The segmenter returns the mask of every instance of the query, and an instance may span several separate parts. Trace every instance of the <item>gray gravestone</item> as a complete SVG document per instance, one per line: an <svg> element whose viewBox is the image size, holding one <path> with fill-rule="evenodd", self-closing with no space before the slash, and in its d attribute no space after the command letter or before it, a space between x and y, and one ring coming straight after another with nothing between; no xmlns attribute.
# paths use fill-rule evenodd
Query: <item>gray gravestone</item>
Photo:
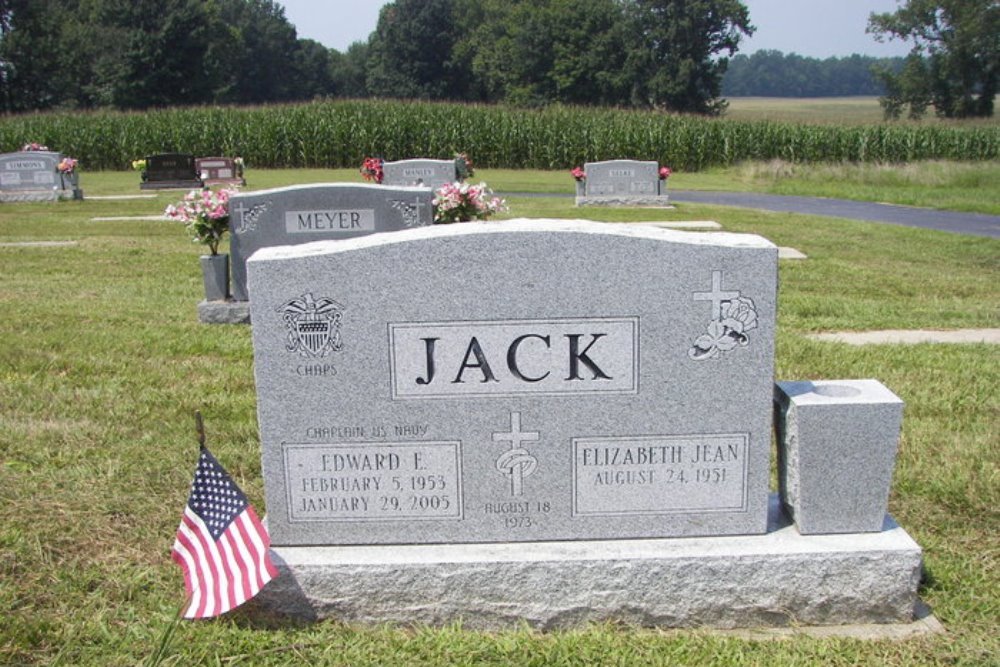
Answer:
<svg viewBox="0 0 1000 667"><path fill-rule="evenodd" d="M656 161L613 160L585 164L586 179L582 184L583 193L578 193L576 204L581 205L666 206L669 201L663 181L659 178L659 167Z"/></svg>
<svg viewBox="0 0 1000 667"><path fill-rule="evenodd" d="M0 201L10 202L25 201L48 201L60 199L82 199L82 193L79 189L76 174L61 174L57 169L63 157L60 153L48 151L22 151L0 155Z"/></svg>
<svg viewBox="0 0 1000 667"><path fill-rule="evenodd" d="M576 221L509 221L431 227L340 242L261 250L248 262L259 417L270 534L275 545L501 542L764 533L767 523L777 252L767 240L751 235L695 234ZM552 262L553 257L580 257L580 262Z"/></svg>
<svg viewBox="0 0 1000 667"><path fill-rule="evenodd" d="M410 159L392 162L383 162L384 176L382 185L405 186L421 185L434 188L459 180L455 160L419 159Z"/></svg>
<svg viewBox="0 0 1000 667"><path fill-rule="evenodd" d="M196 159L195 164L196 171L201 181L206 185L228 185L241 186L246 184L241 164L237 163L235 159L227 157L205 157Z"/></svg>
<svg viewBox="0 0 1000 667"><path fill-rule="evenodd" d="M342 240L379 232L392 231L433 224L432 192L429 188L409 187L389 187L366 184L315 184L236 194L230 200L232 294L235 301L247 301L246 262L253 253L265 247L301 244L321 240Z"/></svg>
<svg viewBox="0 0 1000 667"><path fill-rule="evenodd" d="M146 158L146 167L143 173L143 180L140 185L140 189L186 189L201 188L203 184L197 172L193 155L181 153L163 153L150 156Z"/></svg>

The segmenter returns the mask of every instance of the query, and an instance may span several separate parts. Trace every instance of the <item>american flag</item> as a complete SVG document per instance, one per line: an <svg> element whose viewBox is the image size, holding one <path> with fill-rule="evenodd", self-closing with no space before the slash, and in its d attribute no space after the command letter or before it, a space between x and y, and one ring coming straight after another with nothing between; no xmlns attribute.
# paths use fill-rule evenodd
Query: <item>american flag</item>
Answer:
<svg viewBox="0 0 1000 667"><path fill-rule="evenodd" d="M265 529L241 490L203 444L189 497L172 550L172 557L183 569L189 601L184 618L206 618L220 615L247 601L259 592L277 573L268 553L269 538Z"/></svg>

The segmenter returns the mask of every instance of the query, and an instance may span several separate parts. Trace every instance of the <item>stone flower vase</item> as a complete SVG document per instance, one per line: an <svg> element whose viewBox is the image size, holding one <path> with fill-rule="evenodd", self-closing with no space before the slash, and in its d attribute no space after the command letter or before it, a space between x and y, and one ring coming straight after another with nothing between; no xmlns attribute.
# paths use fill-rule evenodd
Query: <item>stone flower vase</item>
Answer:
<svg viewBox="0 0 1000 667"><path fill-rule="evenodd" d="M215 255L201 255L200 261L203 277L205 296L206 301L225 301L229 296L229 254L217 254Z"/></svg>

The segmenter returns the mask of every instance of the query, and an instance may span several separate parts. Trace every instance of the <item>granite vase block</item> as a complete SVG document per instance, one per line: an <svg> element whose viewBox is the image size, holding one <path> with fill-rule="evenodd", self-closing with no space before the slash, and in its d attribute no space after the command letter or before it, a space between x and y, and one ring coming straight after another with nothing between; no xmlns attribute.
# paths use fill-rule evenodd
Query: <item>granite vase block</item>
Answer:
<svg viewBox="0 0 1000 667"><path fill-rule="evenodd" d="M229 256L225 253L215 255L204 255L199 258L202 271L205 296L205 301L222 301L229 297Z"/></svg>
<svg viewBox="0 0 1000 667"><path fill-rule="evenodd" d="M777 382L775 390L775 421L777 436L780 491L782 502L801 534L823 534L877 532L883 529L902 418L903 401L877 380Z"/></svg>

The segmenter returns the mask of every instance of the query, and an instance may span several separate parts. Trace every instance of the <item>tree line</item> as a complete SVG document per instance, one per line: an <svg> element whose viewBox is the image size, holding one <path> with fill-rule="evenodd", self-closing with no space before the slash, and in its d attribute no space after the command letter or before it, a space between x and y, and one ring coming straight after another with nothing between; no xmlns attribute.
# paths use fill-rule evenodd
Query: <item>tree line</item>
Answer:
<svg viewBox="0 0 1000 667"><path fill-rule="evenodd" d="M737 55L741 40L755 31L747 7L738 0L396 0L383 6L375 32L342 53L298 36L275 0L0 0L0 106L4 112L84 108L140 109L184 105L286 102L324 97L359 98L370 97L500 103L528 107L557 103L717 114L725 109L724 95L801 96L882 95L887 116L922 115L930 106L942 116L992 115L997 75L998 4L993 0L908 0L896 13L871 15L869 29L876 39L910 39L915 47L908 58L879 60L858 56L821 60L773 51Z"/></svg>

